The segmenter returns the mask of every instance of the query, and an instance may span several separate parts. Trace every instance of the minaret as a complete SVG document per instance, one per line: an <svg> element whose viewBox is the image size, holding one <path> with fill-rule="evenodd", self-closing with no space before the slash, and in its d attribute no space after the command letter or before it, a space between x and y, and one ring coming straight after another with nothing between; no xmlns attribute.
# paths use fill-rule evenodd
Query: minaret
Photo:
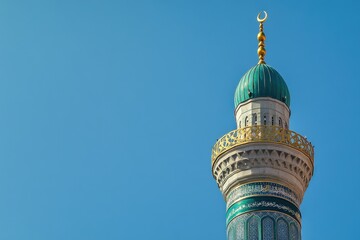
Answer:
<svg viewBox="0 0 360 240"><path fill-rule="evenodd" d="M226 223L228 240L301 240L301 215L299 208L314 170L314 150L312 144L306 138L295 132L289 130L290 122L290 94L287 86L281 75L272 67L265 63L265 35L263 31L263 24L267 18L267 14L264 10L265 17L261 19L260 14L256 17L260 25L260 30L257 37L259 42L258 48L259 62L242 77L235 91L235 115L237 128L220 138L212 148L212 173L226 202Z"/></svg>

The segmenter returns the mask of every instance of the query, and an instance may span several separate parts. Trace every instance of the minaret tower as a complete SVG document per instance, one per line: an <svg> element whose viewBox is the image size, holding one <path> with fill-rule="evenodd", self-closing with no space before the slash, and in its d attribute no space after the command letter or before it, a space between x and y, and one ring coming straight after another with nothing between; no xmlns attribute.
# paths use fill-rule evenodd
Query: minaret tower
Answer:
<svg viewBox="0 0 360 240"><path fill-rule="evenodd" d="M312 145L306 138L295 132L289 130L290 122L290 94L287 86L281 75L272 67L265 63L265 35L263 31L263 25L267 18L267 14L264 10L265 18L260 18L261 13L256 17L261 26L257 38L259 42L258 47L259 62L242 77L235 91L235 115L237 128L220 138L212 148L212 173L221 191L226 202L226 216L227 236L228 240L301 240L301 215L299 208L314 170L314 150Z"/></svg>

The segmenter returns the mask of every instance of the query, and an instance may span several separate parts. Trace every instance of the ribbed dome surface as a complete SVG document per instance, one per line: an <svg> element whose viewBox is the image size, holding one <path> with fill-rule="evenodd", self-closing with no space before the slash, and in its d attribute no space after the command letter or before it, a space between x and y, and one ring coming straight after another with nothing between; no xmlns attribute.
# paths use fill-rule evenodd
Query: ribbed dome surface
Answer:
<svg viewBox="0 0 360 240"><path fill-rule="evenodd" d="M241 103L245 102L250 99L261 97L270 97L278 100L284 102L290 109L290 94L287 86L284 80L280 74L273 68L265 64L258 64L250 69L241 79L236 89L234 98L235 108Z"/></svg>

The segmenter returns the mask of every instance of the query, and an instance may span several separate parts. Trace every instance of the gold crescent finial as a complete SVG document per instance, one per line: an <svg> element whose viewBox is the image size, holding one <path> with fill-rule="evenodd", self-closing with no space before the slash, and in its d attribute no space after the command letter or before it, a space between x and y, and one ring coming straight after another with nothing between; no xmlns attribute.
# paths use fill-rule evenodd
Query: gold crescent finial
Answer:
<svg viewBox="0 0 360 240"><path fill-rule="evenodd" d="M263 11L264 15L264 18L261 19L260 16L262 12L260 12L257 16L257 21L260 23L262 23L266 21L268 16L266 11Z"/></svg>
<svg viewBox="0 0 360 240"><path fill-rule="evenodd" d="M259 61L258 64L265 64L264 57L265 59L266 52L265 47L265 43L264 43L266 38L265 34L263 31L263 24L267 19L268 16L266 11L263 11L264 15L264 18L261 19L260 16L262 12L260 12L257 16L257 21L260 23L259 28L259 32L257 36L258 42L259 40L258 48L257 52L259 57Z"/></svg>

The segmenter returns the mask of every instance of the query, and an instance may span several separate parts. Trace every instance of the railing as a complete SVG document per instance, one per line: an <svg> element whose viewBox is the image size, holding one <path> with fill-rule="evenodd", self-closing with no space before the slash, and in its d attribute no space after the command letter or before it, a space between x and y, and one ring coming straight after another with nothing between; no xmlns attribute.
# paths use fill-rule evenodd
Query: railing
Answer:
<svg viewBox="0 0 360 240"><path fill-rule="evenodd" d="M259 142L284 144L300 151L310 158L312 162L314 158L314 149L311 143L304 137L300 135L295 132L285 129L281 127L277 126L255 125L256 126L251 126L234 130L225 135L217 141L212 150L212 165L219 156L227 151L233 147L249 143Z"/></svg>

